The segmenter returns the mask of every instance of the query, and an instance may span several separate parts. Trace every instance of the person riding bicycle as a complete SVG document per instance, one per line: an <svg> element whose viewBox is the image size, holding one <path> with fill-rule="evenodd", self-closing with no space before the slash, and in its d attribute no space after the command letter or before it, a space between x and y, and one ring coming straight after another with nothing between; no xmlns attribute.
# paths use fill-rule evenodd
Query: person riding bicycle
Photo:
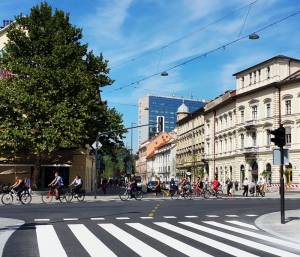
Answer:
<svg viewBox="0 0 300 257"><path fill-rule="evenodd" d="M20 198L21 193L24 191L25 187L25 183L23 179L18 177L19 176L16 176L15 181L15 182L11 187L10 185L10 189L12 189L17 192L18 197Z"/></svg>
<svg viewBox="0 0 300 257"><path fill-rule="evenodd" d="M74 186L73 193L74 191L74 194L78 195L79 193L79 191L82 187L82 183L83 185L81 177L78 175L77 174L75 178L69 186Z"/></svg>
<svg viewBox="0 0 300 257"><path fill-rule="evenodd" d="M128 183L128 185L130 189L130 198L133 198L134 197L133 192L137 190L137 181L135 176L131 177Z"/></svg>
<svg viewBox="0 0 300 257"><path fill-rule="evenodd" d="M171 178L170 185L170 193L173 195L178 189L178 188L175 182L174 178Z"/></svg>
<svg viewBox="0 0 300 257"><path fill-rule="evenodd" d="M218 180L216 176L212 184L213 188L212 188L214 192L214 193L218 193L217 192L220 185L219 181Z"/></svg>
<svg viewBox="0 0 300 257"><path fill-rule="evenodd" d="M196 183L196 188L201 192L203 189L203 183L200 177L198 177Z"/></svg>
<svg viewBox="0 0 300 257"><path fill-rule="evenodd" d="M265 181L261 176L260 178L257 182L257 193L261 193L264 192L265 186Z"/></svg>
<svg viewBox="0 0 300 257"><path fill-rule="evenodd" d="M55 195L56 195L56 199L57 201L60 197L61 189L62 189L64 185L63 180L61 176L59 176L59 174L56 170L55 175L55 177L53 181L49 184L49 186L54 187Z"/></svg>
<svg viewBox="0 0 300 257"><path fill-rule="evenodd" d="M161 192L161 184L160 177L157 176L156 179L155 183L156 181L155 191L157 197Z"/></svg>

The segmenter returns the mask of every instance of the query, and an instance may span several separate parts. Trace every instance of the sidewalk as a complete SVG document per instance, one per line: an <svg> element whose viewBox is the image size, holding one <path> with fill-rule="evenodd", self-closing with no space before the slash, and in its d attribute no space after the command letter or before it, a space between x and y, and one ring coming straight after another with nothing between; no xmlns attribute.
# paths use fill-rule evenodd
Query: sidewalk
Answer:
<svg viewBox="0 0 300 257"><path fill-rule="evenodd" d="M256 219L255 223L258 227L267 232L278 237L297 243L299 243L300 241L300 209L298 210L291 210L285 211L286 223L287 224L281 224L280 213L281 212L276 212L263 215Z"/></svg>

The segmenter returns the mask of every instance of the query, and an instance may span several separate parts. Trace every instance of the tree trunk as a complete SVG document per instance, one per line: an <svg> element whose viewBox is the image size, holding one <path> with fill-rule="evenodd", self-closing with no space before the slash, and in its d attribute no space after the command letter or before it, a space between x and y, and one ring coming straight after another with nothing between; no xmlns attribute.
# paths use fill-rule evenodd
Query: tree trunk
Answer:
<svg viewBox="0 0 300 257"><path fill-rule="evenodd" d="M33 183L32 184L34 185L35 189L39 189L41 186L40 176L41 170L41 161L40 154L38 154L35 159L35 164L33 174L33 181L32 179Z"/></svg>

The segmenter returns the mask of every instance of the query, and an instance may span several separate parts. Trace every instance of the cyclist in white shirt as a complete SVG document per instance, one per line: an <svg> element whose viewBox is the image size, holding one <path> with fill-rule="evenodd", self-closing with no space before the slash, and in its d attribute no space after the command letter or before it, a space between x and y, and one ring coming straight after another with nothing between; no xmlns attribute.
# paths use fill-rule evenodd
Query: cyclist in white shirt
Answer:
<svg viewBox="0 0 300 257"><path fill-rule="evenodd" d="M82 187L82 180L80 176L78 175L77 174L75 178L70 185L71 187L73 184L74 188L74 193L77 194L79 193L79 191Z"/></svg>

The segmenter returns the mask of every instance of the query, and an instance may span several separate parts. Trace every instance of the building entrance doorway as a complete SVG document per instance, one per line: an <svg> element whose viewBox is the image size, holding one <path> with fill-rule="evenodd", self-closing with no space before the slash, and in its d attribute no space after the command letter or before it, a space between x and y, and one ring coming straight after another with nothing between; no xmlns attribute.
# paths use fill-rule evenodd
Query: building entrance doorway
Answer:
<svg viewBox="0 0 300 257"><path fill-rule="evenodd" d="M242 184L245 179L245 169L244 165L241 165L240 170L240 183Z"/></svg>

